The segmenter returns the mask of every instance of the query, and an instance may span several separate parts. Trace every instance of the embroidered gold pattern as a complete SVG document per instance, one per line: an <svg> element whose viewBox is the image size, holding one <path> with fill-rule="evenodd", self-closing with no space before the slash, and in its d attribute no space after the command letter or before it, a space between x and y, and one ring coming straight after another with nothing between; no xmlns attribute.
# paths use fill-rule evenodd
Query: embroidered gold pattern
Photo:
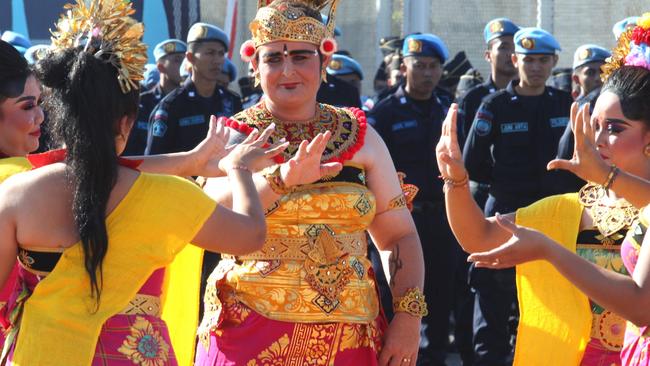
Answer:
<svg viewBox="0 0 650 366"><path fill-rule="evenodd" d="M609 237L616 233L624 228L630 228L638 216L639 212L636 208L626 201L622 199L617 200L613 206L605 203L607 196L607 192L602 186L590 183L581 188L579 195L580 201L583 206L589 209L595 226L604 237Z"/></svg>
<svg viewBox="0 0 650 366"><path fill-rule="evenodd" d="M282 154L285 161L291 159L297 151L299 144L304 140L310 140L319 133L331 131L332 135L323 154L322 161L328 161L355 146L361 131L357 120L351 111L324 104L317 104L317 119L311 123L297 122L283 122L273 116L262 102L233 116L234 119L251 127L257 128L261 131L271 124L275 123L275 130L268 142L272 145L284 139L291 144Z"/></svg>

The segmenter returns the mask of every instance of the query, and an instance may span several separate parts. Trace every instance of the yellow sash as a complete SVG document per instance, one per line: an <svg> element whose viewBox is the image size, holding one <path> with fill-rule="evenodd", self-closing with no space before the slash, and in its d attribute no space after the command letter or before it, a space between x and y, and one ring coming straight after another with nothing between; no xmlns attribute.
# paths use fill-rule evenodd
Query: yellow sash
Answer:
<svg viewBox="0 0 650 366"><path fill-rule="evenodd" d="M215 208L216 203L207 197L199 188L183 179L142 173L138 178L127 195L107 218L106 222L109 238L109 248L103 263L103 285L99 307L95 310L95 301L90 296L90 287L81 246L76 244L66 250L52 272L38 284L25 306L13 361L17 365L89 365L92 361L101 328L106 320L123 309L134 296L154 270L168 265L177 253L192 239Z"/></svg>
<svg viewBox="0 0 650 366"><path fill-rule="evenodd" d="M589 341L592 317L588 297L567 280L547 261L536 261L516 266L517 287L520 315L514 361L514 366L533 366L537 365L572 366L579 365L586 346ZM575 252L582 211L577 194L565 194L546 198L516 212L516 224L539 230L568 249Z"/></svg>
<svg viewBox="0 0 650 366"><path fill-rule="evenodd" d="M2 182L11 176L15 174L31 170L32 166L26 158L22 157L12 157L10 158L6 158L0 159L0 182Z"/></svg>
<svg viewBox="0 0 650 366"><path fill-rule="evenodd" d="M204 251L199 247L188 245L177 255L172 264L167 267L165 279L165 291L163 291L163 305L162 318L167 325L178 365L183 366L194 366L194 356L198 324L199 302L202 263Z"/></svg>

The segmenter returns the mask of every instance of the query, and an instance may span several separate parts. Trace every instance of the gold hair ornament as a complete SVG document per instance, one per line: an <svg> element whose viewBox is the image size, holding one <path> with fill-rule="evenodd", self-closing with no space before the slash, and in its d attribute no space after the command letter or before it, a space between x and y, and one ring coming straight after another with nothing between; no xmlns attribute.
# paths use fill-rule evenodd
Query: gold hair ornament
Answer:
<svg viewBox="0 0 650 366"><path fill-rule="evenodd" d="M118 0L93 0L87 5L85 0L76 0L76 4L65 4L66 13L62 14L56 25L56 30L52 32L52 44L54 49L64 49L84 46L84 51L114 66L118 72L118 79L122 92L126 94L132 90L138 90L140 82L143 78L144 66L147 62L146 45L141 41L144 30L143 24L130 17L135 12L130 1Z"/></svg>

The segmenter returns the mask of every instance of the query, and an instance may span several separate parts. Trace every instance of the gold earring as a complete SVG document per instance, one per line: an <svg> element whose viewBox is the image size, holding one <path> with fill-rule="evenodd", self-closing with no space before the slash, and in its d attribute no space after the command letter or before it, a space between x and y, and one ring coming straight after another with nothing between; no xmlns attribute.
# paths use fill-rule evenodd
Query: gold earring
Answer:
<svg viewBox="0 0 650 366"><path fill-rule="evenodd" d="M254 77L255 82L254 83L255 85L253 86L258 87L260 85L261 81L260 74L259 72L255 72Z"/></svg>
<svg viewBox="0 0 650 366"><path fill-rule="evenodd" d="M323 67L321 71L321 76L322 82L327 82L327 72L325 67Z"/></svg>
<svg viewBox="0 0 650 366"><path fill-rule="evenodd" d="M645 146L644 151L644 155L649 158L650 158L650 144L649 144Z"/></svg>

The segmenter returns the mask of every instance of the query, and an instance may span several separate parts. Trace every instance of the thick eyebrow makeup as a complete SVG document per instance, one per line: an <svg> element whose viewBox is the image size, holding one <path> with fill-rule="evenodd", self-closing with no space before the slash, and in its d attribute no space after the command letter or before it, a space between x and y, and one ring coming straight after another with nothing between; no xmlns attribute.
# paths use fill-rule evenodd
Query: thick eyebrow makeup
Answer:
<svg viewBox="0 0 650 366"><path fill-rule="evenodd" d="M25 97L18 98L15 103L16 104L17 104L24 101L34 101L37 99L33 96L23 96Z"/></svg>

